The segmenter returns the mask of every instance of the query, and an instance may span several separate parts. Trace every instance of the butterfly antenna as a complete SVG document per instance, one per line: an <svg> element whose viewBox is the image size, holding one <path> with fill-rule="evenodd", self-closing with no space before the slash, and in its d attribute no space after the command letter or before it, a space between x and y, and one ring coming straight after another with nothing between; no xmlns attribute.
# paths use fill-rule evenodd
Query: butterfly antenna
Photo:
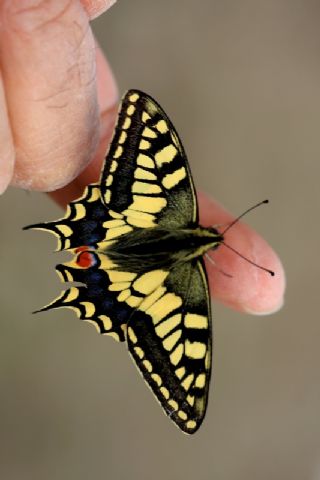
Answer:
<svg viewBox="0 0 320 480"><path fill-rule="evenodd" d="M226 247L235 253L243 259L252 265L268 273L272 276L276 275L273 271L262 266L249 259L243 255L235 249L223 241L221 243ZM270 203L269 202L268 198L256 204L248 209L230 223L227 227L222 233L223 237L227 231L232 227L244 216L251 211L264 204Z"/></svg>
<svg viewBox="0 0 320 480"><path fill-rule="evenodd" d="M266 200L262 201L251 207L244 212L230 223L227 227L222 233L223 236L231 227L232 227L243 217L248 213L253 210L262 205L262 204L266 204L270 202L269 201L267 198Z"/></svg>
<svg viewBox="0 0 320 480"><path fill-rule="evenodd" d="M272 276L276 275L275 274L274 271L273 271L262 266L254 262L243 255L235 249L223 241L221 243L226 247L235 253L243 259L252 265L268 273Z"/></svg>

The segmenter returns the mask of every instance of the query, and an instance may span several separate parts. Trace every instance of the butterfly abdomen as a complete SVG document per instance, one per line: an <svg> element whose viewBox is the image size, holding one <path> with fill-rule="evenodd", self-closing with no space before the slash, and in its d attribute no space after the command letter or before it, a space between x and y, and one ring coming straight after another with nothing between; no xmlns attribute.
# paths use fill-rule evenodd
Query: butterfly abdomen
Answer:
<svg viewBox="0 0 320 480"><path fill-rule="evenodd" d="M161 228L137 229L127 234L122 236L105 251L109 258L116 263L119 269L126 268L130 268L134 271L141 273L156 268L172 268L176 263L189 261L194 258L202 256L207 250L217 248L223 239L221 235L214 228L208 229L202 227L198 227L193 229L181 229L173 230Z"/></svg>

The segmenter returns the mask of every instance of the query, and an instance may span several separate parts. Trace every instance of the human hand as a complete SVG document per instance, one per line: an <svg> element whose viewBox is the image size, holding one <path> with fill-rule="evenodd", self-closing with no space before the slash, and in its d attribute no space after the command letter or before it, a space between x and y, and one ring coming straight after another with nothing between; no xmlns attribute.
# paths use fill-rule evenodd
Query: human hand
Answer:
<svg viewBox="0 0 320 480"><path fill-rule="evenodd" d="M107 61L95 44L88 20L107 8L113 1L99 0L63 0L25 1L22 9L20 0L4 1L0 11L2 18L0 50L2 70L2 86L0 83L0 180L0 191L5 189L8 183L31 190L52 191L51 197L63 206L80 195L87 184L97 181L106 149L111 137L117 109L117 88ZM213 296L236 310L259 314L271 313L282 306L285 283L284 273L278 257L261 237L240 221L228 234L228 243L250 259L276 272L274 278L248 264L239 257L222 246L213 254L219 269L231 274L232 278L225 277L212 264L206 264ZM205 225L226 224L234 218L206 195L199 195L200 217L201 223Z"/></svg>
<svg viewBox="0 0 320 480"><path fill-rule="evenodd" d="M102 118L102 134L106 135L106 124L110 122L110 131L114 118L118 94L110 68L95 43L88 20L115 2L108 0L41 0L2 0L0 7L0 56L1 64L0 87L0 193L4 191L8 184L31 190L52 191L72 182L91 160L100 141L100 127ZM98 83L101 77L106 82L107 88Z"/></svg>

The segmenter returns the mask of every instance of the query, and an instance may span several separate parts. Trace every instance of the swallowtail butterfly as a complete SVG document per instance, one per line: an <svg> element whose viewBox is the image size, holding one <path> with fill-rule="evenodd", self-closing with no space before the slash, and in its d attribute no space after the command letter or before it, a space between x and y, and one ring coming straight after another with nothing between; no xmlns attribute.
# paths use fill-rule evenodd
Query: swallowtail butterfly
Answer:
<svg viewBox="0 0 320 480"><path fill-rule="evenodd" d="M182 431L192 434L200 427L206 412L211 370L212 346L211 315L207 276L202 256L210 249L216 249L223 240L223 236L214 228L204 228L199 225L197 201L191 173L182 144L174 127L162 108L149 95L137 90L129 90L123 98L115 131L105 162L99 183L89 185L81 198L69 204L65 217L59 220L25 227L49 231L58 238L58 250L67 250L74 256L70 262L58 265L56 269L66 288L61 295L40 311L64 307L72 308L81 320L93 323L100 332L126 344L129 352L143 376L166 413Z"/></svg>

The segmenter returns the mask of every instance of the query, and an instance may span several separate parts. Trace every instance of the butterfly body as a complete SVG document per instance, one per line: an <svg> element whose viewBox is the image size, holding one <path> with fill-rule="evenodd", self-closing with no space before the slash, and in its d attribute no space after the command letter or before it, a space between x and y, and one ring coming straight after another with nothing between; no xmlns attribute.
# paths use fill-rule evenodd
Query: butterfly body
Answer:
<svg viewBox="0 0 320 480"><path fill-rule="evenodd" d="M166 268L170 270L180 263L187 262L201 256L209 250L217 248L223 239L221 235L213 228L205 228L199 226L195 228L173 230L159 227L151 228L147 230L139 229L124 235L118 240L111 245L106 247L104 253L117 264L118 269L125 269L140 273L146 272L155 268Z"/></svg>
<svg viewBox="0 0 320 480"><path fill-rule="evenodd" d="M82 197L70 203L65 216L59 221L43 223L27 227L49 231L58 238L58 250L68 250L72 255L72 260L56 267L59 276L66 287L59 297L41 310L65 307L73 309L81 320L90 322L103 334L127 343L128 350L142 375L167 414L182 431L190 434L195 432L202 423L206 410L211 372L212 336L210 297L203 256L208 249L216 249L224 239L215 228L204 228L199 225L197 200L190 169L182 144L172 123L158 103L148 95L138 90L129 90L123 98L113 139L107 154L99 183L88 185Z"/></svg>

